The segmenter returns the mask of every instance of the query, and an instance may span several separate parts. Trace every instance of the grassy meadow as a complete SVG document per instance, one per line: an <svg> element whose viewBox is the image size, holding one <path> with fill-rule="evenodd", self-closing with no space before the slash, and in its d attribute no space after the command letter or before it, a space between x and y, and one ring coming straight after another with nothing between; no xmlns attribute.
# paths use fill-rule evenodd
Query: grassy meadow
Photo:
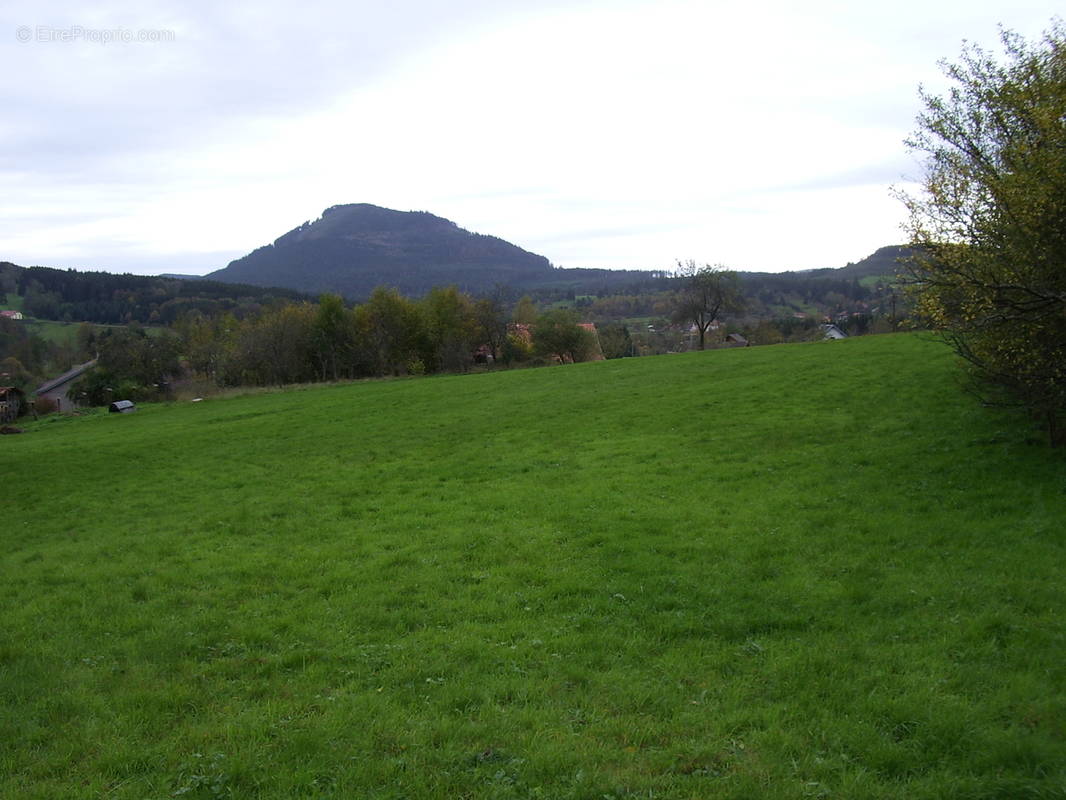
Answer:
<svg viewBox="0 0 1066 800"><path fill-rule="evenodd" d="M982 408L960 390L949 350L919 336L897 335L471 375L315 387L29 423L27 435L0 437L4 476L0 561L0 792L2 798L827 798L1066 798L1066 460L1037 441L1023 422Z"/></svg>

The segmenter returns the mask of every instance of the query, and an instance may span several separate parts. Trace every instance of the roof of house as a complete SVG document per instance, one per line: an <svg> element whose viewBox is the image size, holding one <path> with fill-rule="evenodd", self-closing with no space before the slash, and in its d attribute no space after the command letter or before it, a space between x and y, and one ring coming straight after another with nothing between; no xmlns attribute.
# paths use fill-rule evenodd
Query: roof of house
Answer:
<svg viewBox="0 0 1066 800"><path fill-rule="evenodd" d="M82 375L96 364L96 358L90 361L76 366L59 376L43 384L36 389L35 394L42 394L52 390Z"/></svg>
<svg viewBox="0 0 1066 800"><path fill-rule="evenodd" d="M15 310L0 310L0 317L7 317L17 319L22 318L23 315L19 311Z"/></svg>

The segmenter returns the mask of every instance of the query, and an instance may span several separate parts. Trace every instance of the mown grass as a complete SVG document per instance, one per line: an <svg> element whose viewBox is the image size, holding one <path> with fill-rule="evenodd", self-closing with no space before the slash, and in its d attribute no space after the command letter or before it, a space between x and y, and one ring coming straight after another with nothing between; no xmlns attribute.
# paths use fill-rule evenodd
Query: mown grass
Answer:
<svg viewBox="0 0 1066 800"><path fill-rule="evenodd" d="M0 590L0 796L33 798L300 797L629 798L1045 798L1066 794L1066 599L1063 595L1066 464L1014 421L997 417L960 393L946 349L914 336L888 336L457 377L364 383L141 409L138 413L39 423L29 434L0 440L7 467Z"/></svg>
<svg viewBox="0 0 1066 800"><path fill-rule="evenodd" d="M39 336L47 342L58 345L73 346L76 342L78 329L86 323L98 334L111 330L120 330L127 326L106 324L54 321L34 318L21 322L31 334ZM161 336L166 329L158 326L142 327L148 336Z"/></svg>

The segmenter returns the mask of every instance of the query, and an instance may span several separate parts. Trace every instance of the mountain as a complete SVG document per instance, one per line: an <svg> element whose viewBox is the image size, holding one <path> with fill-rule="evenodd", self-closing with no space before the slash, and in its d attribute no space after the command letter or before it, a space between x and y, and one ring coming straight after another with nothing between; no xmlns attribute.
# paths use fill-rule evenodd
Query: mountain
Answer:
<svg viewBox="0 0 1066 800"><path fill-rule="evenodd" d="M353 299L366 298L377 285L393 286L406 295L419 296L435 286L453 285L470 292L486 291L496 284L519 286L549 282L556 271L545 257L526 251L499 238L470 232L447 220L426 212L402 212L365 204L348 204L327 208L319 220L305 223L263 247L206 276L210 280L290 288L309 293L337 292Z"/></svg>
<svg viewBox="0 0 1066 800"><path fill-rule="evenodd" d="M917 251L912 247L901 245L883 246L869 256L855 263L850 263L838 269L826 269L812 270L808 273L814 277L855 278L861 278L873 276L893 276L899 273L903 262L916 255Z"/></svg>

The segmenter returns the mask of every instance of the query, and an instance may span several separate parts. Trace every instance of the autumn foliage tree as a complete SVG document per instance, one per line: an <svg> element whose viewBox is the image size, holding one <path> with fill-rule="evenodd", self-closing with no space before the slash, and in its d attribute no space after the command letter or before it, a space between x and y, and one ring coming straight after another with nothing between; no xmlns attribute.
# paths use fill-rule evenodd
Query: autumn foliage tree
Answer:
<svg viewBox="0 0 1066 800"><path fill-rule="evenodd" d="M944 97L923 93L919 129L907 144L924 156L926 171L920 196L901 196L909 208L911 239L921 253L909 263L910 284L925 322L940 332L968 364L985 399L1019 405L1043 422L1053 444L1066 444L1066 186L1066 36L1060 21L1035 45L1010 32L1002 33L1003 62L974 45L966 46L958 63L942 65L953 85Z"/></svg>

